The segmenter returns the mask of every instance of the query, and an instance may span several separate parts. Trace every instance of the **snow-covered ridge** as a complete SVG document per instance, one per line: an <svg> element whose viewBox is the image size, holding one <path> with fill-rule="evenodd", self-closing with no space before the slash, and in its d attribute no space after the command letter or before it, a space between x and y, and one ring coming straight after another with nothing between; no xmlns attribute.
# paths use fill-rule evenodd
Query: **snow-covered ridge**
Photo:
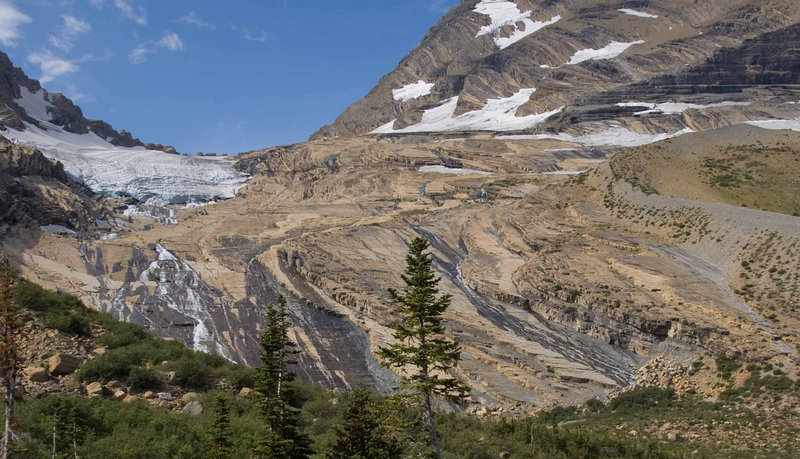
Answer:
<svg viewBox="0 0 800 459"><path fill-rule="evenodd" d="M417 83L408 84L400 88L393 90L393 98L396 100L405 102L406 101L416 99L430 94L435 83L427 83L420 79Z"/></svg>
<svg viewBox="0 0 800 459"><path fill-rule="evenodd" d="M586 49L577 51L566 65L575 65L588 60L603 60L612 59L620 55L632 46L645 43L645 40L636 40L638 41L624 43L613 41L608 45L599 49Z"/></svg>
<svg viewBox="0 0 800 459"><path fill-rule="evenodd" d="M527 129L535 126L561 111L563 107L549 112L519 117L515 115L519 108L529 100L531 95L535 92L535 88L520 89L516 94L507 98L489 99L483 108L454 117L455 112L458 102L458 96L446 100L438 106L424 112L420 123L400 129L394 129L394 120L376 129L371 133L404 133L427 132L456 131L510 131Z"/></svg>
<svg viewBox="0 0 800 459"><path fill-rule="evenodd" d="M704 109L725 107L734 106L749 106L750 102L740 102L727 101L723 102L708 104L678 103L673 102L661 103L633 102L617 103L616 106L623 107L639 107L648 108L646 110L635 112L634 115L654 114L654 113L671 115L672 114L680 114L688 110L693 109L701 110Z"/></svg>
<svg viewBox="0 0 800 459"><path fill-rule="evenodd" d="M644 18L658 18L659 16L640 11L632 9L622 8L623 9L618 9L618 11L628 15L631 15Z"/></svg>
<svg viewBox="0 0 800 459"><path fill-rule="evenodd" d="M143 202L154 200L164 205L233 197L248 177L235 170L233 162L185 156L149 150L142 147L128 148L116 146L93 133L83 134L71 133L50 122L48 108L52 106L45 98L44 90L33 93L21 87L22 98L15 100L28 114L39 122L40 127L26 122L22 132L9 128L1 134L15 142L36 147L47 157L61 162L67 172L72 178L85 184L95 192L111 195L129 195Z"/></svg>
<svg viewBox="0 0 800 459"><path fill-rule="evenodd" d="M559 21L561 16L554 16L548 21L534 21L530 19L531 11L521 12L514 2L502 0L484 0L477 4L473 11L490 17L491 23L481 28L476 37L487 35L491 35L495 43L500 49L504 49L543 28ZM510 26L514 28L513 33L507 37L500 36L500 30L506 26ZM520 30L517 23L524 23L524 29Z"/></svg>

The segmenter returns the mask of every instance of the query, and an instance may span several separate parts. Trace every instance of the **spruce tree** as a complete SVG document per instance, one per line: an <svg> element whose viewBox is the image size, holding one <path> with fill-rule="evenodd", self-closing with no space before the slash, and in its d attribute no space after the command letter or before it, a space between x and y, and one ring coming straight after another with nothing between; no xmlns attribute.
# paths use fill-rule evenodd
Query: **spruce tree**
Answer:
<svg viewBox="0 0 800 459"><path fill-rule="evenodd" d="M443 336L442 315L451 304L451 296L447 294L440 295L437 286L441 279L433 272L431 255L426 252L429 246L427 239L418 236L411 242L406 261L407 266L402 276L405 286L401 292L389 288L389 294L396 307L395 312L402 317L402 322L394 326L393 337L396 343L380 348L378 355L386 366L393 367L405 372L404 382L406 387L420 395L423 407L424 420L428 432L430 444L437 458L441 458L441 450L432 411L432 397L437 396L456 403L464 402L470 390L463 382L447 375L460 361L461 346Z"/></svg>
<svg viewBox="0 0 800 459"><path fill-rule="evenodd" d="M311 452L309 439L302 431L297 410L289 404L292 394L291 384L295 375L287 369L287 365L296 363L292 357L298 353L295 345L288 337L289 325L285 308L285 299L281 296L278 300L278 309L270 304L267 311L267 326L261 338L261 366L257 368L256 383L254 389L260 394L259 407L261 414L267 425L267 429L256 450L257 456L267 459L291 459L308 457Z"/></svg>
<svg viewBox="0 0 800 459"><path fill-rule="evenodd" d="M7 260L3 258L0 262L0 378L3 384L3 391L5 406L5 421L3 435L0 441L0 458L7 459L13 450L14 436L15 403L14 396L19 370L19 356L22 322L22 312L15 294L15 289L17 282L17 273Z"/></svg>
<svg viewBox="0 0 800 459"><path fill-rule="evenodd" d="M393 459L401 457L402 450L383 423L385 414L380 403L374 401L371 391L363 387L356 390L349 395L347 402L347 412L344 421L336 430L336 445L325 455L326 459Z"/></svg>
<svg viewBox="0 0 800 459"><path fill-rule="evenodd" d="M230 411L226 396L219 394L216 399L216 403L214 409L214 421L209 432L211 439L211 443L208 454L209 459L231 459L230 444L231 435L230 418Z"/></svg>

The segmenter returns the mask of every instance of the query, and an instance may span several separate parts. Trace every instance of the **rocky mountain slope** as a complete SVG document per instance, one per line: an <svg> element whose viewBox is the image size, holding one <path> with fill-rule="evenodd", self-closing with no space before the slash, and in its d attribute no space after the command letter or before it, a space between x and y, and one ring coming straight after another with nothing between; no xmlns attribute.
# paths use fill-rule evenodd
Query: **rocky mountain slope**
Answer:
<svg viewBox="0 0 800 459"><path fill-rule="evenodd" d="M793 1L724 0L701 5L692 0L664 1L532 1L464 0L441 19L414 49L361 100L349 107L334 123L319 130L312 138L362 135L370 132L513 131L588 138L587 143L624 143L631 133L668 135L764 119L798 118L797 108L781 104L797 101L797 23L800 18Z"/></svg>

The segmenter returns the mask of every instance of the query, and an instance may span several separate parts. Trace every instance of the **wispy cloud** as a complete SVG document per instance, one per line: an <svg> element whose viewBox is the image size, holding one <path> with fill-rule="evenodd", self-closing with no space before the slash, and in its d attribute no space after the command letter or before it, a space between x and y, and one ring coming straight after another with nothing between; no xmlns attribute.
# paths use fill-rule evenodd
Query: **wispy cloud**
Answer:
<svg viewBox="0 0 800 459"><path fill-rule="evenodd" d="M135 65L138 65L146 62L148 54L152 54L156 52L155 50L149 48L145 45L139 45L131 51L128 57L129 61L130 62Z"/></svg>
<svg viewBox="0 0 800 459"><path fill-rule="evenodd" d="M259 34L255 35L250 33L247 29L243 29L243 35L245 39L250 41L261 42L263 43L267 41L269 37L266 31L262 30Z"/></svg>
<svg viewBox="0 0 800 459"><path fill-rule="evenodd" d="M143 43L134 48L129 54L128 59L130 63L137 65L145 63L149 55L158 53L158 47L173 51L184 51L186 48L184 42L176 33L166 32L158 41Z"/></svg>
<svg viewBox="0 0 800 459"><path fill-rule="evenodd" d="M90 24L84 20L68 15L63 15L62 18L64 22L57 35L51 35L49 38L50 43L55 47L66 51L70 50L80 35L89 33L91 29Z"/></svg>
<svg viewBox="0 0 800 459"><path fill-rule="evenodd" d="M127 18L132 20L141 25L147 25L147 16L146 11L142 7L133 5L129 0L114 0L114 6L120 10L123 14Z"/></svg>
<svg viewBox="0 0 800 459"><path fill-rule="evenodd" d="M95 96L89 93L85 93L80 91L76 86L70 85L65 92L66 96L76 103L81 102L90 102L88 103L96 102Z"/></svg>
<svg viewBox="0 0 800 459"><path fill-rule="evenodd" d="M178 19L179 22L186 24L192 25L203 28L210 28L214 27L213 25L199 17L199 16L195 11L191 11L186 15Z"/></svg>
<svg viewBox="0 0 800 459"><path fill-rule="evenodd" d="M102 7L104 4L104 0L89 0L90 5L96 8L102 8Z"/></svg>
<svg viewBox="0 0 800 459"><path fill-rule="evenodd" d="M50 50L45 50L29 54L27 59L29 63L40 66L41 74L39 79L41 83L46 83L52 81L58 77L78 71L80 67L76 63L56 56Z"/></svg>
<svg viewBox="0 0 800 459"><path fill-rule="evenodd" d="M163 35L161 39L157 43L157 45L163 47L172 51L181 51L185 50L185 46L182 40L176 33L172 33L168 32Z"/></svg>
<svg viewBox="0 0 800 459"><path fill-rule="evenodd" d="M13 47L17 45L17 40L21 37L20 26L33 22L30 17L16 9L11 3L0 0L0 43L6 46Z"/></svg>

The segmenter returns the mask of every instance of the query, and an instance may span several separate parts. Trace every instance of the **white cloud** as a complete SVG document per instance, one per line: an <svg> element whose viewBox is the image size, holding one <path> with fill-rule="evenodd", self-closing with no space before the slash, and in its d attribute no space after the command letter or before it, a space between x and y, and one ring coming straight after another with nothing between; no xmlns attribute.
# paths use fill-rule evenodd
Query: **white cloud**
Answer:
<svg viewBox="0 0 800 459"><path fill-rule="evenodd" d="M264 43L268 40L268 36L267 32L262 30L260 34L256 35L251 34L248 30L244 29L243 30L244 37L246 40L260 42Z"/></svg>
<svg viewBox="0 0 800 459"><path fill-rule="evenodd" d="M11 47L16 46L16 40L21 37L19 29L22 25L31 23L32 19L28 16L18 10L10 3L0 0L0 41L3 45Z"/></svg>
<svg viewBox="0 0 800 459"><path fill-rule="evenodd" d="M128 0L114 0L114 6L118 8L125 16L130 19L141 25L147 25L147 17L146 12L144 8L132 5Z"/></svg>
<svg viewBox="0 0 800 459"><path fill-rule="evenodd" d="M103 4L104 4L104 0L89 0L89 3L94 7L98 8L102 8Z"/></svg>
<svg viewBox="0 0 800 459"><path fill-rule="evenodd" d="M131 51L128 58L131 63L137 65L146 62L148 53L149 54L155 53L156 51L151 49L144 45L139 45Z"/></svg>
<svg viewBox="0 0 800 459"><path fill-rule="evenodd" d="M67 90L65 95L75 103L77 103L80 101L92 103L97 101L93 94L85 93L81 92L77 87L70 85Z"/></svg>
<svg viewBox="0 0 800 459"><path fill-rule="evenodd" d="M60 29L58 35L51 35L49 38L50 43L55 47L66 51L71 49L79 36L90 32L91 28L90 24L86 21L69 15L62 16L64 24Z"/></svg>
<svg viewBox="0 0 800 459"><path fill-rule="evenodd" d="M41 83L46 83L52 81L58 77L64 75L78 71L80 67L75 63L58 57L48 50L29 54L27 59L31 64L38 65L41 71L41 76L39 79Z"/></svg>
<svg viewBox="0 0 800 459"><path fill-rule="evenodd" d="M179 22L196 26L198 27L207 28L214 27L210 23L205 21L201 18L199 16L195 11L192 11L185 16L179 18Z"/></svg>
<svg viewBox="0 0 800 459"><path fill-rule="evenodd" d="M172 51L182 51L185 49L185 45L179 36L175 33L168 33L170 32L164 34L160 40L156 43L160 46L168 49Z"/></svg>

